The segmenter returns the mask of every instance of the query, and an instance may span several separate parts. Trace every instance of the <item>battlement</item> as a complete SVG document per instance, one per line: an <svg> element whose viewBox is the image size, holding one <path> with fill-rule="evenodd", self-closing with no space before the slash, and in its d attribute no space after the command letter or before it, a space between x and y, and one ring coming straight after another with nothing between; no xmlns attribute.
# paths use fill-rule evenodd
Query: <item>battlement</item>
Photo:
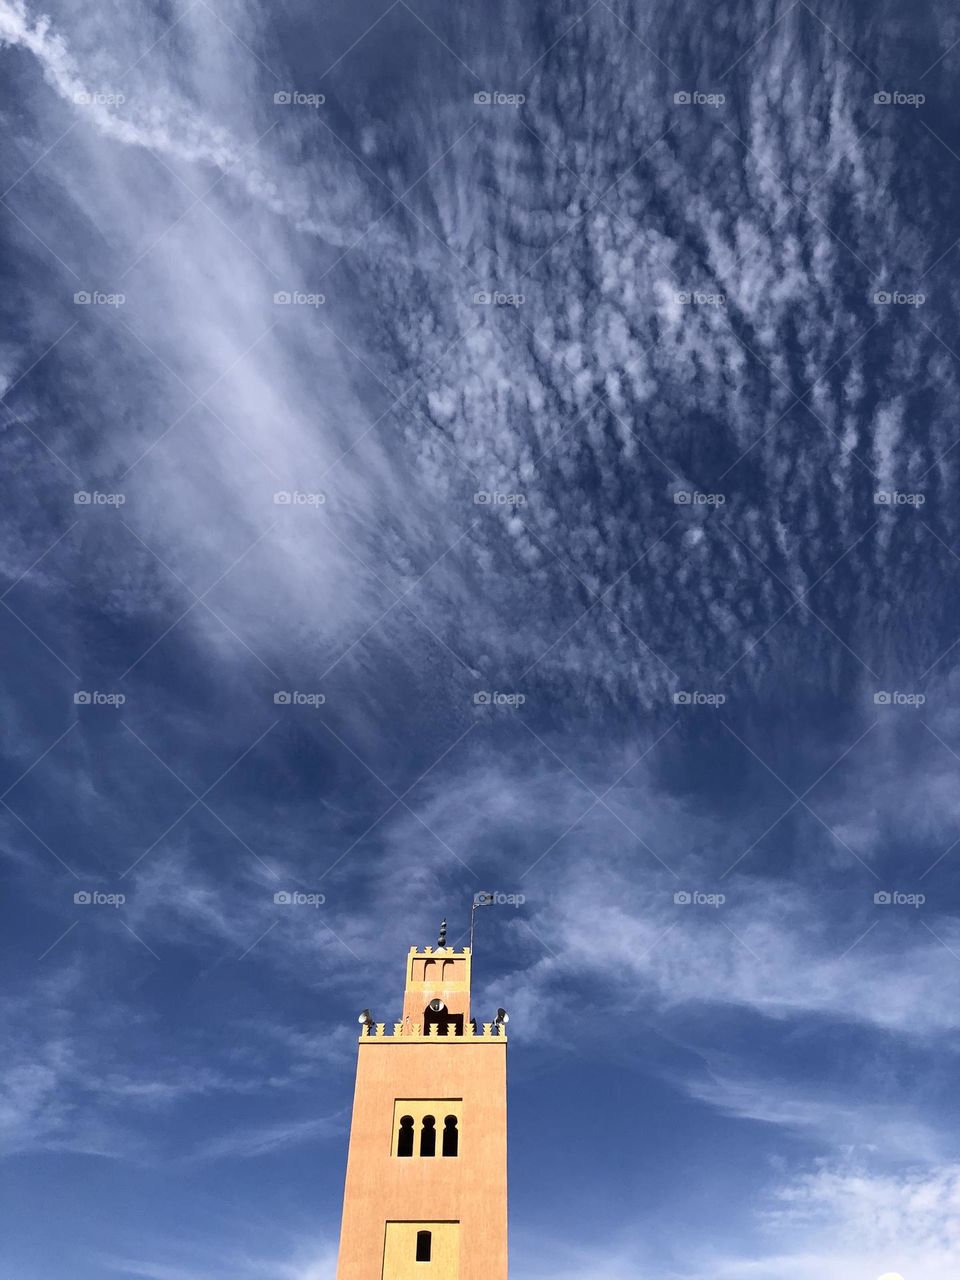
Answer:
<svg viewBox="0 0 960 1280"><path fill-rule="evenodd" d="M406 1042L434 1043L441 1041L447 1044L475 1043L479 1041L506 1041L506 1029L502 1024L484 1023L481 1029L474 1031L472 1024L468 1022L462 1035L440 1035L437 1025L428 1026L425 1032L421 1023L398 1022L393 1024L392 1032L388 1033L385 1022L364 1026L360 1036L360 1041L365 1042L373 1040L384 1041L402 1040Z"/></svg>
<svg viewBox="0 0 960 1280"><path fill-rule="evenodd" d="M428 946L423 948L412 946L408 949L410 955L458 956L470 956L471 952L470 947L458 948L449 947L437 948Z"/></svg>

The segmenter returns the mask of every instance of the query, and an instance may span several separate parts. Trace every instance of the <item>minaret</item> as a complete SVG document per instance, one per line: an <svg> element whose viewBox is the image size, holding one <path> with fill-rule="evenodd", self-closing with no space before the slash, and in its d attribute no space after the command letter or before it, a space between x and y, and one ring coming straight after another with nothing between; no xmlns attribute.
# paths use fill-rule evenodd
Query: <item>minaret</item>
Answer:
<svg viewBox="0 0 960 1280"><path fill-rule="evenodd" d="M409 949L402 1020L392 1025L392 1034L367 1011L363 1012L346 1176L337 1280L507 1280L506 1103L506 1014L499 1009L496 1022L477 1026L470 1013L471 951L447 948L444 920L437 948Z"/></svg>

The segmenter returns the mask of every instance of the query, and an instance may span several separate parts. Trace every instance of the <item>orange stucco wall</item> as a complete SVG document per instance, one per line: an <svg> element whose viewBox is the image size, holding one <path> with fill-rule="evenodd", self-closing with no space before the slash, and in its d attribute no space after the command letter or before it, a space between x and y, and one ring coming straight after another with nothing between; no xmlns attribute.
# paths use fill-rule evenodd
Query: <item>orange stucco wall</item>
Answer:
<svg viewBox="0 0 960 1280"><path fill-rule="evenodd" d="M383 1275L386 1222L459 1222L459 1280L507 1280L506 1095L506 1041L502 1038L440 1038L426 1042L399 1036L360 1040L356 1084L347 1168L337 1280L391 1280ZM462 1099L460 1153L456 1158L406 1159L391 1155L396 1099Z"/></svg>
<svg viewBox="0 0 960 1280"><path fill-rule="evenodd" d="M412 948L407 960L407 976L403 1010L404 1021L408 1024L422 1023L426 1007L432 999L441 999L451 1013L463 1015L466 1022L470 1016L470 954L466 949L461 953L438 951L421 953Z"/></svg>

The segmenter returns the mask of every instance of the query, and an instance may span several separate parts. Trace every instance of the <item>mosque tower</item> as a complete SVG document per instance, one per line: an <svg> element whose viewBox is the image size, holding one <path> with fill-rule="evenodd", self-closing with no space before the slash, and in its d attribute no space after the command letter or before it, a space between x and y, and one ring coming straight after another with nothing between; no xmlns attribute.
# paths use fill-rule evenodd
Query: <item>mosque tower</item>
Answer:
<svg viewBox="0 0 960 1280"><path fill-rule="evenodd" d="M345 1185L337 1280L507 1280L506 1093L506 1013L499 1009L495 1022L479 1025L471 1018L470 999L472 949L447 948L444 921L437 948L410 948L407 958L402 1020L393 1024L392 1034L365 1009L362 1016Z"/></svg>

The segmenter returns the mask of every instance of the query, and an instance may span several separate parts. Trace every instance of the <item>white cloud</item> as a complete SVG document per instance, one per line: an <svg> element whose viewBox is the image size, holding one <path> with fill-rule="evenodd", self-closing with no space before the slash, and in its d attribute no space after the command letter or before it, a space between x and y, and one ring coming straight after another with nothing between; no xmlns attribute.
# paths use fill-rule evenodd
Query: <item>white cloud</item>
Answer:
<svg viewBox="0 0 960 1280"><path fill-rule="evenodd" d="M852 1091L840 1084L825 1085L822 1081L773 1079L746 1075L731 1079L719 1074L687 1079L684 1084L691 1096L740 1119L751 1120L781 1127L815 1142L822 1150L854 1150L882 1154L885 1161L920 1161L931 1164L957 1153L949 1135L921 1098L904 1098L890 1090L885 1102L867 1098L862 1084ZM883 1085L873 1085L873 1095L884 1092Z"/></svg>
<svg viewBox="0 0 960 1280"><path fill-rule="evenodd" d="M677 678L728 667L790 603L761 558L794 591L806 589L860 531L857 481L873 486L852 450L892 481L918 472L953 443L955 368L891 310L871 336L873 366L856 345L876 316L838 287L855 262L828 229L842 206L844 240L894 276L923 257L894 201L873 198L891 179L889 153L861 137L861 76L802 5L770 33L730 137L720 121L673 114L647 56L601 5L588 42L568 42L554 92L531 92L528 121L550 149L483 118L465 139L457 109L415 104L404 123L420 171L454 144L410 201L469 270L408 214L387 215L346 258L350 275L325 270L390 204L381 186L324 129L272 111L272 82L203 4L167 36L141 5L110 20L78 5L51 23L3 0L0 39L33 56L51 91L24 101L23 169L75 121L70 136L16 186L10 203L66 264L64 299L30 297L15 359L4 349L4 378L16 380L72 320L70 269L123 281L130 301L117 317L84 315L59 351L65 398L82 413L90 368L100 371L94 422L46 412L37 386L24 379L16 410L88 480L124 485L129 525L194 592L227 573L209 600L226 625L196 607L167 640L239 700L256 698L248 672L318 677L369 628L337 673L350 673L350 744L384 746L384 699L424 683L416 714L466 728L472 688L520 671L554 706L665 709ZM672 890L710 882L757 835L693 813L652 778L633 779L609 802L647 849L558 768L526 766L528 742L491 763L478 754L416 789L411 804L448 848L401 808L344 866L374 886L363 911L331 895L333 935L303 916L270 927L271 877L250 863L224 887L199 845L178 835L142 865L126 919L152 945L235 956L254 943L251 962L302 982L306 962L395 1000L394 979L358 972L356 957L410 943L394 903L436 898L475 864L502 871L506 891L529 886L529 909L510 930L528 964L481 994L506 999L519 1028L550 1031L574 982L589 980L600 1004L643 1010L667 1032L731 1014L799 1029L828 1023L942 1050L957 1028L960 979L949 950L914 917L872 915L871 885L828 903L813 873L852 864L814 827L806 877L767 882L758 856L729 885L729 908L700 916L673 906ZM715 1259L701 1274L763 1280L850 1280L865 1268L939 1280L954 1245L955 1174L821 1174L785 1185L776 1226L806 1240ZM249 1091L264 1074L215 1066L184 1081L176 1063L103 1065L91 1037L116 1029L67 1017L20 1039L6 1078L11 1144L142 1155L131 1132L77 1121L77 1097L150 1111L196 1094ZM128 632L157 638L193 598L133 535L85 522L67 564L51 557L26 582L52 599L68 583ZM920 1106L878 1117L843 1094L792 1096L731 1057L728 1076L682 1082L699 1099L742 1119L765 1120L820 1142L862 1142L874 1124L887 1150L938 1156L933 1125ZM934 839L956 815L950 762L912 769L909 802L895 750L815 805L870 865L908 807L917 832ZM867 543L816 591L850 619L852 648L890 657L866 603L913 589L913 557L891 536L874 559ZM839 644L799 608L737 674L835 662ZM701 512L678 512L669 496L678 475L694 487L717 479L716 441L731 447L728 515L746 547ZM327 1132L324 1118L214 1135L197 1155L254 1156ZM346 1061L354 1031L307 1038L276 1024L292 1057L264 1085L285 1088L326 1060ZM80 814L103 816L108 770L90 743L60 771L81 793ZM321 861L276 822L244 837L286 871L315 871ZM308 1248L300 1262L238 1263L228 1273L315 1280L333 1266ZM636 1277L628 1248L602 1262L565 1256L540 1275ZM273 290L318 286L331 294L317 314L274 309ZM211 1280L216 1267L138 1262L127 1273L162 1280ZM572 762L594 782L628 766L606 741ZM516 311L471 305L476 283L527 291ZM212 740L174 710L162 727L201 759ZM473 507L475 489L522 490L527 505L509 513ZM55 520L35 551L18 539L0 550L12 579L62 528ZM391 120L363 126L361 147L372 163L392 152ZM327 490L321 512L276 508L275 489ZM323 866L352 845L343 813L322 828ZM120 108L73 102L122 78L129 97ZM380 616L407 586L410 604L468 670L403 609ZM722 307L680 306L679 290L717 289ZM49 253L17 225L23 259L50 267ZM960 950L956 921L944 910L934 922L943 944ZM914 394L931 399L920 437L913 430ZM584 111L622 87L621 111ZM12 720L25 767L39 751ZM127 82L121 74L156 36L160 41ZM809 402L824 425L791 398L819 378ZM49 491L74 482L51 461ZM226 16L255 44L240 5ZM413 585L475 520L476 530ZM394 394L411 386L398 414L383 415ZM605 207L583 213L619 173ZM846 1236L868 1231L870 1243L854 1254ZM527 866L570 827L528 879ZM947 484L960 453L934 471ZM181 412L213 382L205 407Z"/></svg>
<svg viewBox="0 0 960 1280"><path fill-rule="evenodd" d="M416 188L458 258L475 259L482 285L514 287L541 250L558 241L524 282L528 301L518 308L473 307L471 278L423 225L395 210L347 258L365 307L357 308L331 275L329 304L315 316L277 315L273 289L305 287L390 204L380 184L321 126L323 161L303 163L297 151L305 121L272 111L273 78L199 5L137 65L124 111L88 114L57 151L61 192L117 246L121 269L139 256L123 317L188 385L201 391L259 339L209 399L220 423L197 408L129 473L131 525L196 591L214 581L278 516L270 497L277 487L330 488L327 510L310 522L289 511L209 600L232 630L272 667L293 651L312 658L308 637L320 629L328 666L393 602L359 560L399 591L480 517L478 526L408 601L470 668L484 652L522 670L539 657L536 673L560 698L574 685L581 703L627 691L649 707L665 702L676 671L734 662L785 608L783 590L712 518L687 539L668 525L691 518L645 492L647 468L669 481L702 419L721 421L758 473L728 513L741 538L795 590L805 588L856 537L852 510L821 505L820 476L865 476L848 444L867 435L882 471L904 465L902 440L890 424L911 408L883 389L873 422L843 391L876 310L853 311L836 284L853 259L828 230L837 198L853 200L845 241L896 261L902 239L895 206L864 198L888 170L862 137L858 72L836 54L835 39L813 25L825 60L815 76L798 52L813 19L798 9L766 41L738 142L719 119L700 120L654 95L643 113L648 144L673 127L593 214L563 159L578 147L590 158L582 179L602 189L637 156L631 131L581 119L589 144L566 132L553 96L530 95L528 122L560 160L524 134L495 194L473 190L477 156L507 143L482 120ZM5 0L4 38L31 51L63 98L134 62L145 38L132 21L105 44L97 20L73 14L56 28ZM155 383L150 412L101 442L103 469L122 472L184 409L184 392L116 323L114 337ZM258 667L239 642L198 608L179 626L192 645ZM603 49L604 81L653 67L610 20L595 31ZM378 625L346 663L355 671L378 643L430 635L402 609ZM165 585L176 608L182 593L139 545L114 541L101 554ZM29 192L54 170L41 166L19 189L22 214L53 244L65 231ZM423 169L449 148L467 124L433 114L422 122ZM522 489L528 505L507 518L471 506L475 488ZM527 202L523 157L543 165L537 233L518 238ZM837 362L836 378L819 382L815 412L848 443L842 444L800 407L775 426L794 395ZM203 163L226 175L203 209L145 149L149 147L203 192ZM156 611L157 590L128 583L109 603L134 619ZM778 634L788 667L799 622L832 657L838 643L799 610ZM807 119L820 107L830 123L824 138L777 126L785 109ZM676 305L678 290L714 287L728 298L724 307ZM90 364L113 356L86 328L68 341ZM423 383L343 461L394 395L421 377ZM894 374L909 357L893 316L884 320ZM652 188L673 215L638 225L644 192ZM933 457L949 444L945 417L926 413ZM211 117L209 85L228 84L228 120ZM702 150L707 181L691 194L688 148ZM131 416L121 389L103 394L105 417ZM591 611L578 579L594 592L618 582L605 603ZM271 122L280 121L255 154L226 171ZM928 392L948 399L954 373L945 366ZM761 671L770 649L759 645L737 674ZM323 249L296 231L321 217ZM844 566L862 575L870 558L865 545ZM810 197L808 215L773 174ZM229 14L240 35L257 44L241 12ZM792 325L801 337L793 360L782 336ZM855 651L875 641L868 629L848 638ZM418 672L425 664L402 641L398 647ZM637 557L662 534L659 556ZM454 680L462 669L440 649ZM290 622L278 645L275 618ZM745 601L738 575L756 588ZM229 194L246 183L246 205ZM778 72L795 68L788 90Z"/></svg>
<svg viewBox="0 0 960 1280"><path fill-rule="evenodd" d="M250 1159L306 1143L314 1143L336 1136L344 1138L347 1131L343 1117L306 1118L243 1130L232 1131L200 1144L188 1158L192 1161L202 1161L226 1159Z"/></svg>
<svg viewBox="0 0 960 1280"><path fill-rule="evenodd" d="M849 1167L827 1166L781 1183L772 1194L772 1206L761 1218L754 1251L735 1255L711 1248L708 1240L687 1234L674 1246L672 1263L647 1263L645 1242L626 1230L602 1247L583 1251L576 1241L558 1241L553 1247L557 1256L544 1260L525 1242L518 1273L522 1280L538 1280L549 1275L568 1280L592 1280L667 1277L671 1280L874 1280L895 1274L906 1280L954 1280L960 1243L960 1166L923 1167L896 1175L880 1175Z"/></svg>
<svg viewBox="0 0 960 1280"><path fill-rule="evenodd" d="M235 1276L239 1280L335 1280L337 1248L328 1242L322 1243L299 1241L292 1242L287 1252L271 1257L253 1257L248 1253L234 1253L229 1249L199 1266L193 1261L177 1265L131 1257L107 1257L102 1260L111 1271L143 1280L232 1280ZM198 1247L194 1255L205 1253L206 1249ZM158 1257L165 1251L158 1247Z"/></svg>

